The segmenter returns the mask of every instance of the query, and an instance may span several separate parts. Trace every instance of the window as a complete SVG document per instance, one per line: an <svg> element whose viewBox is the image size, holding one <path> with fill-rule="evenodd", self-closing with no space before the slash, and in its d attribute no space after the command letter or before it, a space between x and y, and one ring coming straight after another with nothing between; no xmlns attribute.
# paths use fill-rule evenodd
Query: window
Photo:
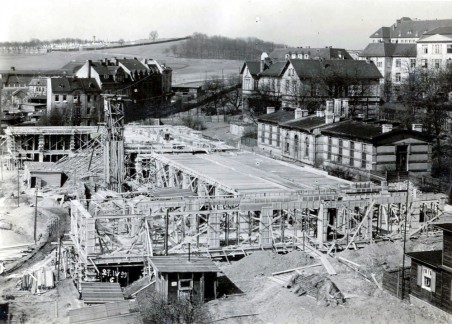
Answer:
<svg viewBox="0 0 452 324"><path fill-rule="evenodd" d="M281 128L277 127L276 140L276 146L279 147L280 147L280 129Z"/></svg>
<svg viewBox="0 0 452 324"><path fill-rule="evenodd" d="M90 109L91 111L90 107L87 107L86 110L86 114L89 115L90 115L91 112Z"/></svg>
<svg viewBox="0 0 452 324"><path fill-rule="evenodd" d="M305 139L305 157L308 158L309 156L309 139L307 136Z"/></svg>
<svg viewBox="0 0 452 324"><path fill-rule="evenodd" d="M78 98L79 100L78 96L74 96L73 99L74 103L78 103Z"/></svg>
<svg viewBox="0 0 452 324"><path fill-rule="evenodd" d="M67 100L67 95L63 95L63 99L62 97L63 101L65 101Z"/></svg>
<svg viewBox="0 0 452 324"><path fill-rule="evenodd" d="M261 130L261 143L264 143L265 141L265 124L260 124L261 128L260 126Z"/></svg>
<svg viewBox="0 0 452 324"><path fill-rule="evenodd" d="M447 53L450 54L452 53L452 43L451 45L447 45Z"/></svg>
<svg viewBox="0 0 452 324"><path fill-rule="evenodd" d="M350 141L350 152L349 165L353 167L354 165L354 142L352 141Z"/></svg>
<svg viewBox="0 0 452 324"><path fill-rule="evenodd" d="M415 68L416 66L416 59L410 59L410 66L411 68Z"/></svg>
<svg viewBox="0 0 452 324"><path fill-rule="evenodd" d="M367 148L367 145L363 143L362 145L361 162L361 168L366 168L366 162L367 156L366 152Z"/></svg>
<svg viewBox="0 0 452 324"><path fill-rule="evenodd" d="M440 44L436 44L434 45L433 46L433 53L436 54L441 54L441 46Z"/></svg>
<svg viewBox="0 0 452 324"><path fill-rule="evenodd" d="M428 45L423 45L422 48L422 53L424 54L428 54Z"/></svg>
<svg viewBox="0 0 452 324"><path fill-rule="evenodd" d="M338 163L342 163L342 155L343 147L343 143L342 139L339 139L339 145L338 152L337 161Z"/></svg>
<svg viewBox="0 0 452 324"><path fill-rule="evenodd" d="M382 62L377 62L377 67L382 67Z"/></svg>
<svg viewBox="0 0 452 324"><path fill-rule="evenodd" d="M432 291L433 282L434 272L430 269L426 267L422 267L422 288L429 291Z"/></svg>
<svg viewBox="0 0 452 324"><path fill-rule="evenodd" d="M273 132L273 127L271 124L269 127L269 145L272 145L273 135L272 130Z"/></svg>
<svg viewBox="0 0 452 324"><path fill-rule="evenodd" d="M91 97L89 94L87 97L87 102L91 102Z"/></svg>
<svg viewBox="0 0 452 324"><path fill-rule="evenodd" d="M437 69L439 69L441 65L441 59L435 59L434 62L434 67Z"/></svg>
<svg viewBox="0 0 452 324"><path fill-rule="evenodd" d="M401 73L396 73L395 77L395 81L397 82L401 82Z"/></svg>
<svg viewBox="0 0 452 324"><path fill-rule="evenodd" d="M329 160L331 160L332 152L332 138L330 137L328 137L328 143L327 158Z"/></svg>
<svg viewBox="0 0 452 324"><path fill-rule="evenodd" d="M59 100L59 95L55 95L55 101L58 102Z"/></svg>
<svg viewBox="0 0 452 324"><path fill-rule="evenodd" d="M244 90L245 89L251 89L251 80L249 78L245 78Z"/></svg>
<svg viewBox="0 0 452 324"><path fill-rule="evenodd" d="M421 62L421 67L424 68L428 68L428 63L427 59L422 59Z"/></svg>
<svg viewBox="0 0 452 324"><path fill-rule="evenodd" d="M294 95L296 94L297 90L297 82L298 81L294 80L292 82L292 91Z"/></svg>
<svg viewBox="0 0 452 324"><path fill-rule="evenodd" d="M285 88L287 94L289 92L290 84L290 80L286 80L285 83Z"/></svg>
<svg viewBox="0 0 452 324"><path fill-rule="evenodd" d="M395 61L397 69L398 68L402 67L401 66L401 59L396 59Z"/></svg>

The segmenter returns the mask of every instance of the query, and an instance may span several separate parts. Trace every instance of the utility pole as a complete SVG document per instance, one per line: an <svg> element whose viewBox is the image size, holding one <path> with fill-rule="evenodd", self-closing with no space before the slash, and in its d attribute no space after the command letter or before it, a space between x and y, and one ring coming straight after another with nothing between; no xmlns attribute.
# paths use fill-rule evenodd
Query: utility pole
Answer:
<svg viewBox="0 0 452 324"><path fill-rule="evenodd" d="M19 162L18 160L16 164L17 168L17 195L18 193L17 198L17 207L19 207L20 201L20 175Z"/></svg>
<svg viewBox="0 0 452 324"><path fill-rule="evenodd" d="M38 188L36 185L35 200L35 207L34 224L34 238L35 246L37 243L37 216L38 212L37 205L38 192Z"/></svg>
<svg viewBox="0 0 452 324"><path fill-rule="evenodd" d="M168 256L168 244L169 238L168 240L169 230L169 209L167 209L165 219L165 240L164 244L165 248L165 256Z"/></svg>
<svg viewBox="0 0 452 324"><path fill-rule="evenodd" d="M404 296L405 282L404 273L405 275L405 263L406 243L406 231L408 218L409 208L409 196L410 192L409 191L410 186L410 182L408 179L407 185L407 189L406 206L406 210L404 227L403 246L403 251L402 270L402 289L401 296L403 301Z"/></svg>

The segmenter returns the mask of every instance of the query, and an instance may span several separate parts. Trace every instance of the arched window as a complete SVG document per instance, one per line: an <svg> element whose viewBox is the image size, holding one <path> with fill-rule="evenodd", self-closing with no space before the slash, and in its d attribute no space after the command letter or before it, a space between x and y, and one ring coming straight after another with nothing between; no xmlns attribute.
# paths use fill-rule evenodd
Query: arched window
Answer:
<svg viewBox="0 0 452 324"><path fill-rule="evenodd" d="M305 157L308 158L309 156L309 139L307 136L305 139Z"/></svg>

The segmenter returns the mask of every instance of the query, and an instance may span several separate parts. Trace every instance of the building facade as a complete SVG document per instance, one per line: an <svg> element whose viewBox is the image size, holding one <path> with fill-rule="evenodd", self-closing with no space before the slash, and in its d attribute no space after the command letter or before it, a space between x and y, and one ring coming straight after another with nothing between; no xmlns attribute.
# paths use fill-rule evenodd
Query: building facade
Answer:
<svg viewBox="0 0 452 324"><path fill-rule="evenodd" d="M47 114L51 114L53 110L56 110L74 126L87 126L94 125L101 120L103 103L101 95L101 89L94 78L64 77L59 78L47 78Z"/></svg>

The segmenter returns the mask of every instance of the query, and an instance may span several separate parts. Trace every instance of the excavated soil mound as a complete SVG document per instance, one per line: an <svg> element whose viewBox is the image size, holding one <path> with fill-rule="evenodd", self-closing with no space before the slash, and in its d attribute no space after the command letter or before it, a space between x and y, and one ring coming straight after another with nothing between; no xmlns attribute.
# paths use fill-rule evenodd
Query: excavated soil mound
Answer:
<svg viewBox="0 0 452 324"><path fill-rule="evenodd" d="M268 276L275 272L286 270L288 269L300 267L314 263L314 260L308 255L300 251L294 251L284 255L268 251L259 251L247 256L231 265L224 265L223 270L226 275L233 281L250 280L256 277Z"/></svg>

